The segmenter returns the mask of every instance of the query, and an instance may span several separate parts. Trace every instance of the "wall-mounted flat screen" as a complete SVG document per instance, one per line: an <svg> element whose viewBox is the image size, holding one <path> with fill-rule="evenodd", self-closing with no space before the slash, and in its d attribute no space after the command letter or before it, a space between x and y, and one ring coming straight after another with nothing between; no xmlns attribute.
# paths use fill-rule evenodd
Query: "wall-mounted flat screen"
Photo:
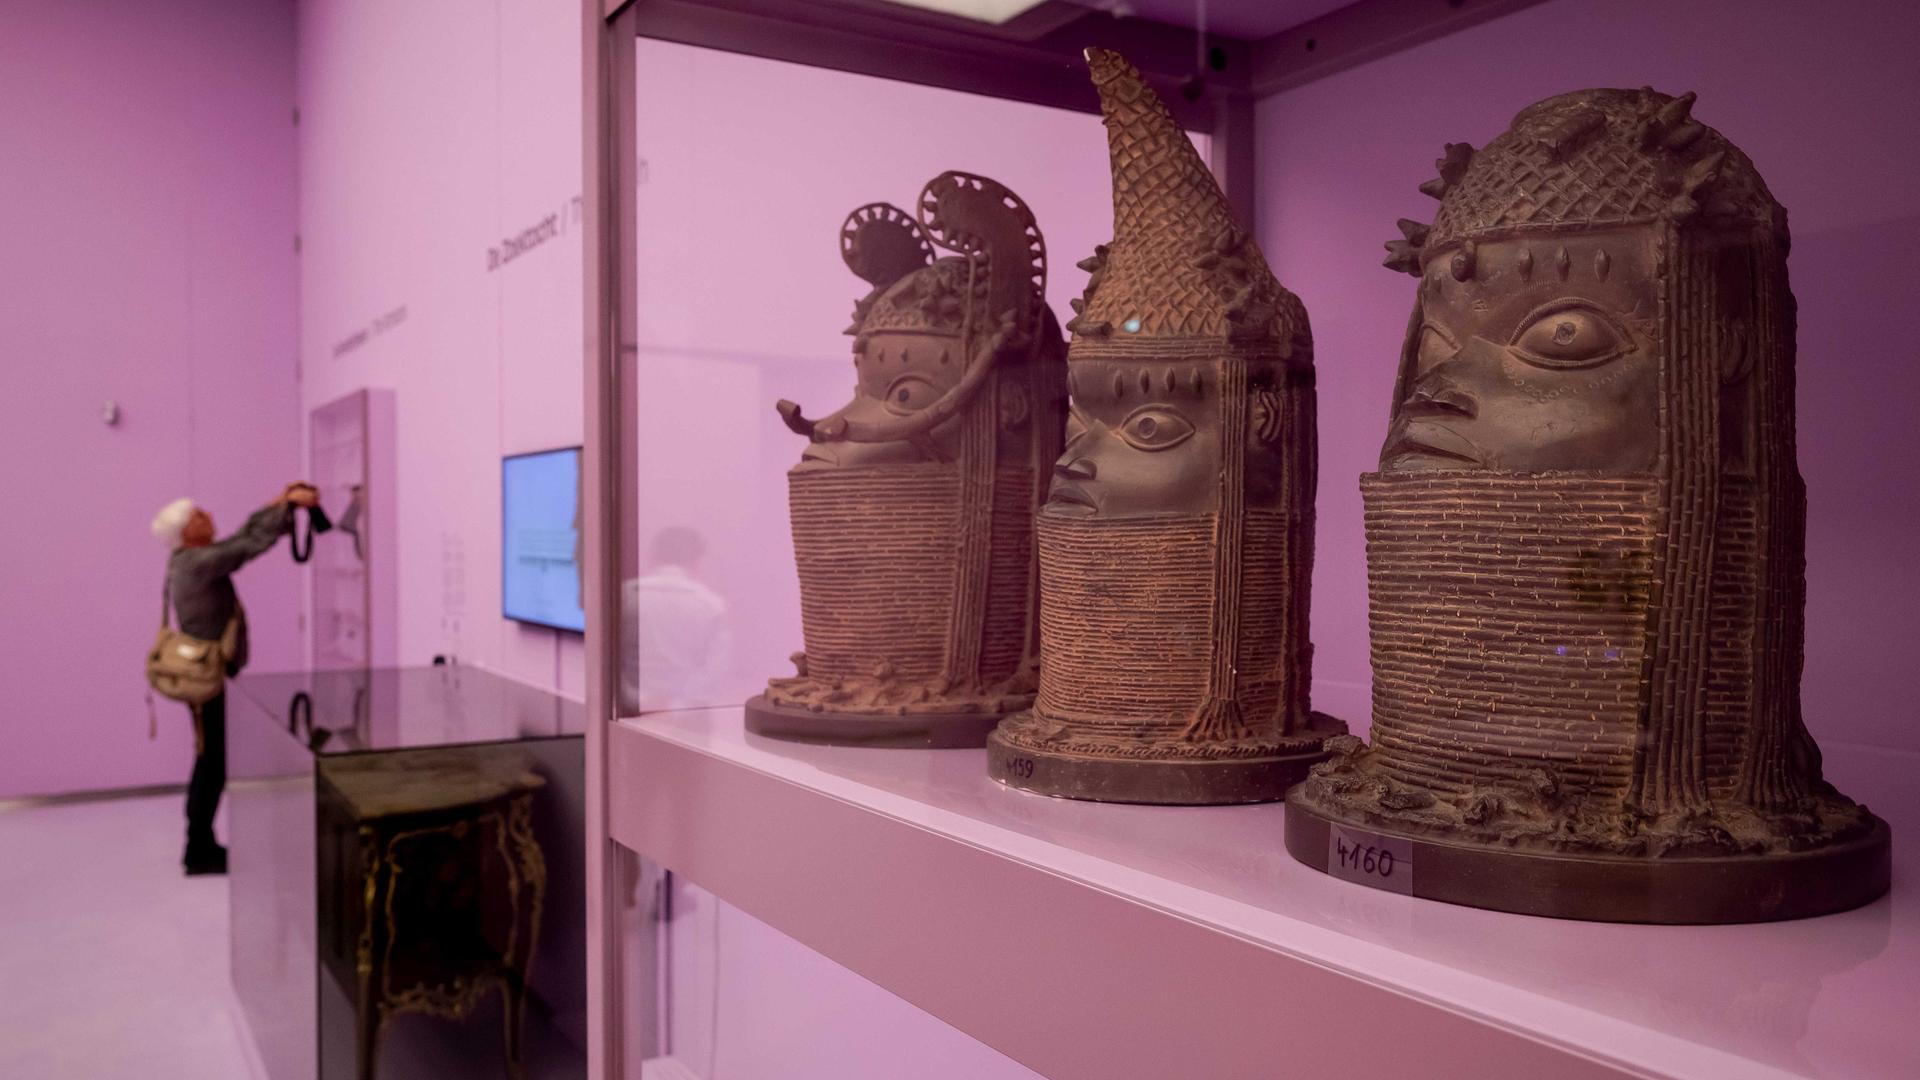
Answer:
<svg viewBox="0 0 1920 1080"><path fill-rule="evenodd" d="M502 466L502 611L506 618L568 631L584 632L585 622L582 569L581 450L575 447L505 457Z"/></svg>

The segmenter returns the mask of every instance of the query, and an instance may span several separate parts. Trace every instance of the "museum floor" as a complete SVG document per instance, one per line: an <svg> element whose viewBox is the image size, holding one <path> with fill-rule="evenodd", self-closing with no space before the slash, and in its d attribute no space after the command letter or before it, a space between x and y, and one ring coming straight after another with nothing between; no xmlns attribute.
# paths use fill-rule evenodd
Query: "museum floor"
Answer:
<svg viewBox="0 0 1920 1080"><path fill-rule="evenodd" d="M255 1080L248 1047L228 976L228 888L223 877L184 878L178 865L182 826L181 795L167 795L0 809L0 1076L54 1080Z"/></svg>

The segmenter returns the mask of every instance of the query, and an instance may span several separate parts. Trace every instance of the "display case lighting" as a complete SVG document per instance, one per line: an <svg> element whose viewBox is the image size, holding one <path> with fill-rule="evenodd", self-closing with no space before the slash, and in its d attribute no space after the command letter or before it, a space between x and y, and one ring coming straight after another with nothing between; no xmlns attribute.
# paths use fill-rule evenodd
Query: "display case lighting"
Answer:
<svg viewBox="0 0 1920 1080"><path fill-rule="evenodd" d="M1046 1L1044 0L891 0L895 3L930 11L967 18L995 25L1002 24Z"/></svg>

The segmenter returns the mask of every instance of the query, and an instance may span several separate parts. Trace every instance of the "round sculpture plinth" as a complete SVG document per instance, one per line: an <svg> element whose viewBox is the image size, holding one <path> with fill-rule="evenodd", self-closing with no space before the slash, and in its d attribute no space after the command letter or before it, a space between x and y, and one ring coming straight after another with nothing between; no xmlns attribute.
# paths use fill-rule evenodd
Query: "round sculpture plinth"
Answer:
<svg viewBox="0 0 1920 1080"><path fill-rule="evenodd" d="M1291 856L1310 867L1381 888L1461 905L1557 918L1657 924L1719 924L1783 920L1826 914L1858 907L1882 896L1890 885L1890 833L1885 823L1867 814L1871 826L1860 836L1811 850L1753 855L1639 858L1608 855L1534 851L1444 841L1333 815L1311 804L1296 790L1287 797L1284 840ZM1393 852L1389 873L1381 876L1379 852ZM1348 853L1346 867L1339 866L1342 847Z"/></svg>
<svg viewBox="0 0 1920 1080"><path fill-rule="evenodd" d="M883 715L822 712L773 704L763 693L745 702L745 726L749 732L778 739L824 745L887 748L980 748L1005 714L997 712L945 713Z"/></svg>
<svg viewBox="0 0 1920 1080"><path fill-rule="evenodd" d="M1345 732L1345 724L1316 712L1310 731L1282 742L1275 753L1249 757L1215 758L1170 758L1124 757L1020 745L997 730L987 741L989 776L1008 786L1051 796L1097 801L1165 805L1227 805L1278 801L1328 754L1321 745L1326 737Z"/></svg>

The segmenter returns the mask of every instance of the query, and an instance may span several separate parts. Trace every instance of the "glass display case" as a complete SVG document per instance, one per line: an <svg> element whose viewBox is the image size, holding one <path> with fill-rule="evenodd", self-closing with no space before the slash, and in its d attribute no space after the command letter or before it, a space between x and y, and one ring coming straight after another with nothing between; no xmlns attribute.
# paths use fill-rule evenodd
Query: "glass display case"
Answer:
<svg viewBox="0 0 1920 1080"><path fill-rule="evenodd" d="M764 1076L1902 1076L1920 1069L1920 1044L1902 1018L1919 1002L1905 977L1920 951L1905 838L1920 807L1901 779L1920 743L1888 717L1902 608L1879 597L1904 530L1904 463L1876 458L1872 436L1904 430L1884 391L1913 386L1892 339L1858 329L1863 317L1920 331L1890 282L1914 221L1894 148L1920 135L1890 102L1920 89L1899 59L1913 19L1726 2L1670 10L1593 1L1130 4L1126 13L1048 2L996 22L912 10L903 4L670 0L587 4L589 997L593 1075L703 1080ZM1110 332L1124 343L1141 325L1084 323L1117 238L1114 127L1083 50L1115 49L1141 74L1210 172L1239 235L1221 237L1206 272L1251 244L1309 319L1311 704L1353 736L1330 744L1344 762L1367 746L1432 747L1555 803L1550 814L1506 787L1453 791L1439 766L1402 759L1390 780L1359 779L1371 826L1320 823L1294 802L1233 807L1077 801L1024 792L981 745L849 737L804 715L881 702L899 718L960 682L950 648L968 580L961 526L892 489L837 487L821 498L813 476L873 453L870 427L966 474L969 451L910 427L915 412L967 419L965 344L951 376L908 338L993 286L942 286L940 259L993 267L992 237L955 230L938 203L949 174L984 179L1007 210L1031 215L1024 247L1062 343ZM1663 356L1673 309L1711 309L1690 341L1722 361L1700 408L1723 527L1559 541L1567 521L1618 524L1575 489L1599 469L1551 462L1512 470L1558 484L1519 543L1487 557L1460 525L1501 494L1468 486L1412 539L1429 545L1413 575L1471 608L1565 546L1570 567L1491 615L1520 627L1505 667L1494 630L1466 632L1451 661L1426 638L1408 662L1400 569L1370 565L1395 520L1375 475L1408 451L1405 410L1469 414L1500 396L1469 399L1419 381L1445 358L1487 347L1556 357L1609 327L1614 348L1537 366L1574 372L1583 393L1623 398L1609 360ZM1729 221L1711 186L1754 186L1793 213L1792 294L1765 263L1638 241L1597 255L1592 223L1618 226L1600 182L1527 191L1531 252L1514 260L1462 222L1448 185L1489 185L1494 142L1568 174L1603 149L1660 198L1647 220L1678 236L1695 213ZM1613 816L1640 830L1600 860L1590 905L1569 875L1525 901L1484 898L1445 859L1483 821L1538 822L1497 843L1520 867L1577 862L1562 840ZM1872 810L1838 869L1814 867L1818 825L1793 824L1826 784ZM1735 880L1720 854L1772 851L1740 830L1767 816L1796 867ZM1792 509L1755 511L1740 499L1771 468L1783 492L1804 476L1810 512L1797 535ZM1778 767L1729 734L1748 713L1782 720ZM1797 770L1808 788L1722 820L1719 804ZM1409 700L1492 700L1431 729L1402 722ZM749 701L812 681L790 697L797 721L772 737ZM1845 900L1795 906L1796 882L1858 874ZM1004 445L1045 394L990 398ZM1699 631L1668 631L1685 580L1705 580ZM1669 672L1698 644L1701 702L1693 713ZM1175 605L1163 573L1095 586ZM1570 393L1505 368L1517 398L1551 406ZM1522 282L1530 299L1513 319L1473 286ZM925 652L930 689L889 698L888 682ZM1645 793L1656 777L1699 774L1699 805L1674 781L1672 807ZM1516 122L1529 106L1576 90L1622 88ZM1773 591L1743 616L1741 574ZM984 580L1040 563L1022 546ZM1276 397L1246 394L1256 434ZM1648 439L1684 398L1649 406Z"/></svg>
<svg viewBox="0 0 1920 1080"><path fill-rule="evenodd" d="M583 713L579 703L475 669L437 667L244 674L235 679L231 725L232 977L267 1074L277 1080L447 1073L501 1068L503 1055L530 1077L584 1076L585 1008L582 992Z"/></svg>

